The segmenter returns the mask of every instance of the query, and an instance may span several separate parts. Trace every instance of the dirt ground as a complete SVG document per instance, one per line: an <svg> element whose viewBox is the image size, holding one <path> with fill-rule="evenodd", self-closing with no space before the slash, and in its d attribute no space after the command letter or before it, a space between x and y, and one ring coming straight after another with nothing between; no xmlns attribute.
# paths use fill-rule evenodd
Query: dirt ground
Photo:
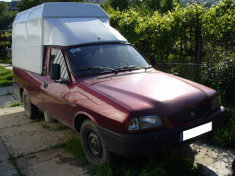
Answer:
<svg viewBox="0 0 235 176"><path fill-rule="evenodd" d="M3 88L0 88L0 176L17 176L17 170L26 176L40 176L45 175L56 176L60 175L77 176L83 176L88 175L83 169L77 166L73 157L61 148L54 148L52 147L60 144L73 136L77 136L75 132L69 129L66 129L59 131L52 130L62 125L58 122L52 123L46 123L43 121L34 121L27 118L25 114L22 106L14 107L10 107L13 103L17 101L13 96L11 87L7 87ZM221 149L209 146L201 142L197 142L187 147L184 147L178 151L186 155L191 155L194 160L195 164L197 163L203 166L205 172L211 176L227 176L232 175L231 170L231 166L235 155L235 151ZM50 128L45 128L46 126L50 126Z"/></svg>

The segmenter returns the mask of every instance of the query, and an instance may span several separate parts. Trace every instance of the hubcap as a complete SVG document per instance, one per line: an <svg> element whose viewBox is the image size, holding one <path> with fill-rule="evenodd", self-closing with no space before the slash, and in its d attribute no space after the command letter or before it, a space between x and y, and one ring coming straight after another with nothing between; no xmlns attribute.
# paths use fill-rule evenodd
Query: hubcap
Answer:
<svg viewBox="0 0 235 176"><path fill-rule="evenodd" d="M94 157L99 158L102 156L102 145L98 137L94 132L90 132L88 135L88 147L90 152Z"/></svg>

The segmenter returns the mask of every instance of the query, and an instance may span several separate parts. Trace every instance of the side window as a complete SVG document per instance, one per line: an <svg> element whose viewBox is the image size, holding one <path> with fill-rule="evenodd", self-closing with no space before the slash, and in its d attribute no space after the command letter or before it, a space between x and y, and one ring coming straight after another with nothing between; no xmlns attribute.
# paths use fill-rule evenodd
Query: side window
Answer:
<svg viewBox="0 0 235 176"><path fill-rule="evenodd" d="M68 73L66 65L62 51L59 49L52 48L51 50L50 59L50 63L55 64L60 64L61 69L60 73L61 71L61 73L60 77L67 80L69 79Z"/></svg>

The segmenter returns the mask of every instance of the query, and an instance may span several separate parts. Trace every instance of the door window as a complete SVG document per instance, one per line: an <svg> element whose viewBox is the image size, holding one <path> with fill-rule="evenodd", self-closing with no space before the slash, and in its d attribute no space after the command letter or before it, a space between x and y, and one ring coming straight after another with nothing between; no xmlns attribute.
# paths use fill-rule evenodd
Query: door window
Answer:
<svg viewBox="0 0 235 176"><path fill-rule="evenodd" d="M69 77L65 61L62 51L59 49L52 48L51 50L50 59L50 63L55 64L59 64L61 68L60 73L60 78L68 80L69 78Z"/></svg>

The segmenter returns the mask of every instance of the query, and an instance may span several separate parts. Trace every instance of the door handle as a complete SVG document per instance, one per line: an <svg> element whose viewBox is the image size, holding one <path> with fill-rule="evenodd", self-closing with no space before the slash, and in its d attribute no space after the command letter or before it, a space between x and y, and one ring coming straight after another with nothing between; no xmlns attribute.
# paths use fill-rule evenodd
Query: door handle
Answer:
<svg viewBox="0 0 235 176"><path fill-rule="evenodd" d="M44 88L46 89L48 86L48 84L44 82Z"/></svg>

